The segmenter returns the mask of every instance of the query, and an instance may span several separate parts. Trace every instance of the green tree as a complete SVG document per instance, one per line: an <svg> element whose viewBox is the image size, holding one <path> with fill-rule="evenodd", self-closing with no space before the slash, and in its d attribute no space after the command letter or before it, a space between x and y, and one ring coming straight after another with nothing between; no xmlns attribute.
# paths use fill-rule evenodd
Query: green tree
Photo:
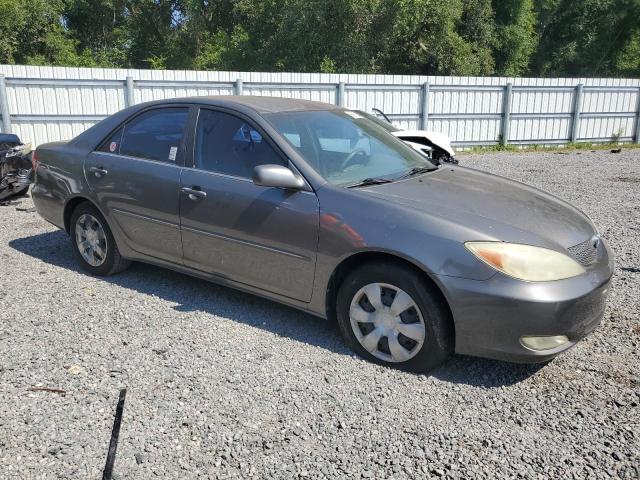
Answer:
<svg viewBox="0 0 640 480"><path fill-rule="evenodd" d="M64 23L71 37L77 42L77 49L84 53L84 55L92 57L94 62L97 66L112 67L128 67L127 34L126 24L127 18L126 0L64 0L64 7L63 11Z"/></svg>
<svg viewBox="0 0 640 480"><path fill-rule="evenodd" d="M63 24L63 3L59 0L0 0L0 63L37 64L68 65L72 66L91 65L92 61L90 56L78 54L77 44L69 35Z"/></svg>
<svg viewBox="0 0 640 480"><path fill-rule="evenodd" d="M0 62L84 66L153 68L325 72L461 75L519 75L640 76L640 0L448 0L271 0L0 0Z"/></svg>
<svg viewBox="0 0 640 480"><path fill-rule="evenodd" d="M497 73L506 76L519 76L528 73L530 64L538 44L538 36L536 30L536 14L534 10L533 0L494 0L496 37L494 54Z"/></svg>
<svg viewBox="0 0 640 480"><path fill-rule="evenodd" d="M15 63L16 57L19 51L19 28L23 26L25 21L24 17L26 12L21 8L20 2L13 0L0 0L0 63Z"/></svg>
<svg viewBox="0 0 640 480"><path fill-rule="evenodd" d="M567 0L546 0L539 5L541 40L536 57L533 72L540 75L599 76L638 75L640 71L637 60L638 31L640 27L640 0L585 0L578 2Z"/></svg>
<svg viewBox="0 0 640 480"><path fill-rule="evenodd" d="M496 40L496 29L494 19L494 15L491 0L466 0L463 4L463 9L462 16L457 28L460 34L471 46L472 54L478 64L483 67L478 69L487 74L493 72L495 63L493 50Z"/></svg>
<svg viewBox="0 0 640 480"><path fill-rule="evenodd" d="M185 68L189 66L191 60L179 47L179 35L184 15L181 0L127 0L125 6L125 34L128 60L131 65L138 68Z"/></svg>
<svg viewBox="0 0 640 480"><path fill-rule="evenodd" d="M626 45L615 56L613 68L619 76L640 76L640 27L636 27L630 37Z"/></svg>
<svg viewBox="0 0 640 480"><path fill-rule="evenodd" d="M242 60L246 46L247 35L236 13L236 9L233 0L183 0L181 5L182 11L182 16L177 36L176 46L194 69L221 70L244 67Z"/></svg>
<svg viewBox="0 0 640 480"><path fill-rule="evenodd" d="M274 69L278 70L319 71L322 65L332 65L339 71L364 72L369 71L369 62L372 55L370 48L370 38L376 34L372 29L381 0L238 0L235 5L235 18L242 25L243 41L246 51L243 61L251 65L254 69L263 70Z"/></svg>
<svg viewBox="0 0 640 480"><path fill-rule="evenodd" d="M384 72L423 74L452 75L484 75L493 73L493 62L487 41L491 36L490 30L477 31L471 27L460 28L461 24L471 18L475 21L473 8L466 8L463 2L459 0L444 2L436 0L395 0L385 2L385 7L393 19L384 33L387 41L381 56L382 68ZM487 14L487 9L482 9L479 18Z"/></svg>

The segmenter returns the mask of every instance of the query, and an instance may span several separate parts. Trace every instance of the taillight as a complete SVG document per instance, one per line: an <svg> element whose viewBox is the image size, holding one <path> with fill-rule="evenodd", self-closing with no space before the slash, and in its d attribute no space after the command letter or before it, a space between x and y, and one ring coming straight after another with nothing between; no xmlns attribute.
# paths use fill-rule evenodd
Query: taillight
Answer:
<svg viewBox="0 0 640 480"><path fill-rule="evenodd" d="M32 167L34 172L36 171L39 163L37 152L37 150L35 150L32 152L31 159Z"/></svg>

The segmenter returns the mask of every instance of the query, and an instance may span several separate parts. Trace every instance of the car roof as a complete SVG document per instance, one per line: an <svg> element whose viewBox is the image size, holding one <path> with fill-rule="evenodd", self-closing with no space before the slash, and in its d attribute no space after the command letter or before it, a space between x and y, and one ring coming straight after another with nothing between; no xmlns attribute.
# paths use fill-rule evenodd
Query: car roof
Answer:
<svg viewBox="0 0 640 480"><path fill-rule="evenodd" d="M165 105L193 104L202 105L208 105L225 108L251 115L254 114L260 116L264 114L287 112L340 110L343 108L331 104L298 99L262 96L243 96L223 95L221 96L201 96L178 98L171 98L141 103L120 111L108 117L85 131L73 139L68 143L77 147L92 150L102 141L109 132L116 128L132 116L148 108L161 107Z"/></svg>
<svg viewBox="0 0 640 480"><path fill-rule="evenodd" d="M326 103L306 100L289 98L262 96L239 96L223 95L221 96L203 96L174 99L169 99L157 102L156 104L181 102L205 104L233 108L242 107L250 109L260 114L299 111L335 110L341 108L334 105Z"/></svg>

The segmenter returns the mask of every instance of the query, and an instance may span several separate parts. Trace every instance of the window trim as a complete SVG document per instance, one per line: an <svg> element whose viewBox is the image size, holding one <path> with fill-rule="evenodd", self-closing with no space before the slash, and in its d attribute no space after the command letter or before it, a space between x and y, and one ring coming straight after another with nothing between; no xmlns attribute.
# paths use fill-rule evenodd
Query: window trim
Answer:
<svg viewBox="0 0 640 480"><path fill-rule="evenodd" d="M147 161L167 165L182 167L186 166L187 148L188 142L192 128L192 123L193 111L198 108L194 104L188 103L169 103L165 104L154 105L141 109L130 116L109 132L92 152L100 154L115 155L115 156ZM153 110L162 110L170 108L181 108L187 110L187 118L185 124L184 131L176 158L175 162L147 158L123 154L120 149L127 125L138 117ZM121 139L117 152L106 152L99 150L111 137L118 129L122 129Z"/></svg>

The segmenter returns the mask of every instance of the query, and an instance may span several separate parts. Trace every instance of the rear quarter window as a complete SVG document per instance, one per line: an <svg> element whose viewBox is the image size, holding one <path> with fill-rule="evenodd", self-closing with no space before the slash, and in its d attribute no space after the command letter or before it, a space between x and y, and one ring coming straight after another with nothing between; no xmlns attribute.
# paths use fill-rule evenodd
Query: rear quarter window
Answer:
<svg viewBox="0 0 640 480"><path fill-rule="evenodd" d="M97 150L103 152L118 154L120 149L121 140L124 127L120 127L106 139L102 143Z"/></svg>

